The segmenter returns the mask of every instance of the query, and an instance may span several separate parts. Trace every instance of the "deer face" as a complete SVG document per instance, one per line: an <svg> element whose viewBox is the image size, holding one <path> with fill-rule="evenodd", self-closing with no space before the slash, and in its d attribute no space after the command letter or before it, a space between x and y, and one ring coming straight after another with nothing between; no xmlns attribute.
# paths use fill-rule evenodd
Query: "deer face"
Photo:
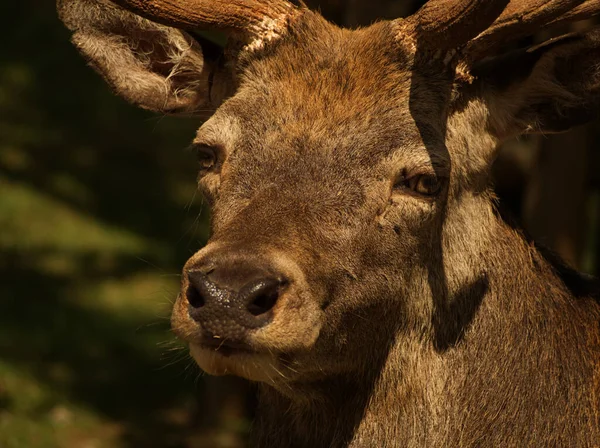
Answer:
<svg viewBox="0 0 600 448"><path fill-rule="evenodd" d="M409 109L411 55L388 48L396 28L388 24L353 32L339 30L314 15L311 28L322 27L319 41L300 32L267 55L250 61L240 75L237 90L200 129L195 140L202 165L198 184L213 206L212 237L208 245L190 259L184 270L182 291L173 314L174 329L192 343L192 352L203 369L212 373L231 372L254 379L278 380L277 370L287 377L294 376L284 367L292 362L294 370L322 370L348 363L357 351L343 334L373 316L367 309L396 310L403 307L402 282L384 283L385 276L407 278L426 261L418 257L440 232L439 215L444 207L449 165L444 146L441 108L427 123L439 146L426 147ZM364 329L359 336L372 339L376 329ZM312 361L299 363L295 359L309 353ZM423 87L431 102L436 98ZM282 356L288 364L278 365Z"/></svg>
<svg viewBox="0 0 600 448"><path fill-rule="evenodd" d="M455 269L442 250L459 253L462 261L479 252L469 227L478 229L478 216L488 215L492 206L487 192L487 175L496 143L505 136L526 131L563 129L571 125L570 114L580 121L597 99L598 75L589 60L598 56L596 35L557 42L537 50L479 64L453 50L458 47L482 50L468 41L489 26L507 2L481 2L458 17L447 17L460 2L433 1L411 20L380 23L354 32L337 28L314 13L285 2L257 2L257 10L240 17L236 0L211 19L210 8L199 12L206 25L231 13L227 24L238 38L218 58L183 31L145 20L107 2L94 0L60 1L61 18L75 31L74 41L117 92L138 105L163 112L211 113L194 140L200 164L199 186L212 207L212 236L207 246L194 255L184 267L181 292L174 307L172 321L175 332L190 344L192 354L202 368L212 374L230 373L273 384L366 369L386 352L378 350L409 334L427 334L436 300L447 299L452 291L431 286ZM190 27L191 15L157 1L149 13L140 2L119 1L169 24L174 22ZM565 78L566 69L579 75Z"/></svg>

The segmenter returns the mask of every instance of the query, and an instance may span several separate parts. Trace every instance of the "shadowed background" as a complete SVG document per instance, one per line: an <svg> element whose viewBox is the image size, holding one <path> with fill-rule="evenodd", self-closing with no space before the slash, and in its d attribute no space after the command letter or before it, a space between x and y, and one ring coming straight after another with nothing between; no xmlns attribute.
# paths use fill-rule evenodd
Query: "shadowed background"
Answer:
<svg viewBox="0 0 600 448"><path fill-rule="evenodd" d="M251 423L252 390L240 380L203 377L170 333L168 319L171 303L178 291L180 267L207 239L207 211L196 193L194 156L185 150L199 124L198 120L155 116L133 108L112 95L101 79L85 64L69 41L69 34L57 20L53 1L25 0L0 4L2 50L0 54L0 448L200 447L243 447ZM525 138L507 143L494 169L501 205L539 241L561 254L571 265L597 275L600 269L600 141L598 122L560 136ZM423 1L355 0L309 1L332 21L351 26L370 23L377 18L394 18L412 13Z"/></svg>

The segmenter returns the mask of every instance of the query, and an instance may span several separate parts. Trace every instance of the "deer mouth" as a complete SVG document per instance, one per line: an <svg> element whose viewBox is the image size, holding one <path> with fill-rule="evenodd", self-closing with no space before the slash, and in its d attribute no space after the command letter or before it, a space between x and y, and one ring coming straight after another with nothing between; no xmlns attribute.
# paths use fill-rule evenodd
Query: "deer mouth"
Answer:
<svg viewBox="0 0 600 448"><path fill-rule="evenodd" d="M233 341L217 337L213 337L211 338L203 338L198 344L203 350L211 350L225 357L244 354L259 354L248 345L242 342Z"/></svg>
<svg viewBox="0 0 600 448"><path fill-rule="evenodd" d="M236 348L224 345L219 347L195 343L190 343L190 354L201 369L207 373L214 376L233 375L238 376L252 381L270 383L272 384L283 377L281 370L278 366L279 362L275 356L246 348Z"/></svg>

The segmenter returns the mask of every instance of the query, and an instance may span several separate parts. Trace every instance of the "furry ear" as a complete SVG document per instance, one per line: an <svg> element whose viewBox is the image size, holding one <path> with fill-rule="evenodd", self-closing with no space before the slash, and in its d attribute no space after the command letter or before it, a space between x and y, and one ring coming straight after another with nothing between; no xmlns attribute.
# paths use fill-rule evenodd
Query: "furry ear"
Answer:
<svg viewBox="0 0 600 448"><path fill-rule="evenodd" d="M95 70L99 72L117 94L136 106L163 113L184 113L189 114L213 111L221 100L215 92L222 92L221 79L215 75L217 68L216 62L205 58L200 44L190 35L180 30L152 22L125 10L105 0L58 0L59 17L73 33L73 42ZM211 90L213 83L218 84Z"/></svg>
<svg viewBox="0 0 600 448"><path fill-rule="evenodd" d="M594 30L585 34L564 36L528 50L516 52L487 60L472 68L471 72L475 80L466 93L467 98L479 97L486 104L488 111L488 122L490 130L500 139L524 133L541 133L566 131L571 127L593 119L600 111L600 30Z"/></svg>

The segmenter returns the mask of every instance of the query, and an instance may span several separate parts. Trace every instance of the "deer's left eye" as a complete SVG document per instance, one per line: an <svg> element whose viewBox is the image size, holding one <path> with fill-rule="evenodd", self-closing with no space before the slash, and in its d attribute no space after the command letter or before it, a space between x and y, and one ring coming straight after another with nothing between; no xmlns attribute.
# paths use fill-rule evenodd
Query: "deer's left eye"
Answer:
<svg viewBox="0 0 600 448"><path fill-rule="evenodd" d="M435 175L420 175L408 180L409 187L415 192L422 195L427 196L433 196L439 191L440 187L440 183Z"/></svg>
<svg viewBox="0 0 600 448"><path fill-rule="evenodd" d="M441 183L437 176L430 174L420 174L415 176L405 177L404 176L394 185L394 190L399 190L402 192L406 192L425 197L433 197L441 190Z"/></svg>

